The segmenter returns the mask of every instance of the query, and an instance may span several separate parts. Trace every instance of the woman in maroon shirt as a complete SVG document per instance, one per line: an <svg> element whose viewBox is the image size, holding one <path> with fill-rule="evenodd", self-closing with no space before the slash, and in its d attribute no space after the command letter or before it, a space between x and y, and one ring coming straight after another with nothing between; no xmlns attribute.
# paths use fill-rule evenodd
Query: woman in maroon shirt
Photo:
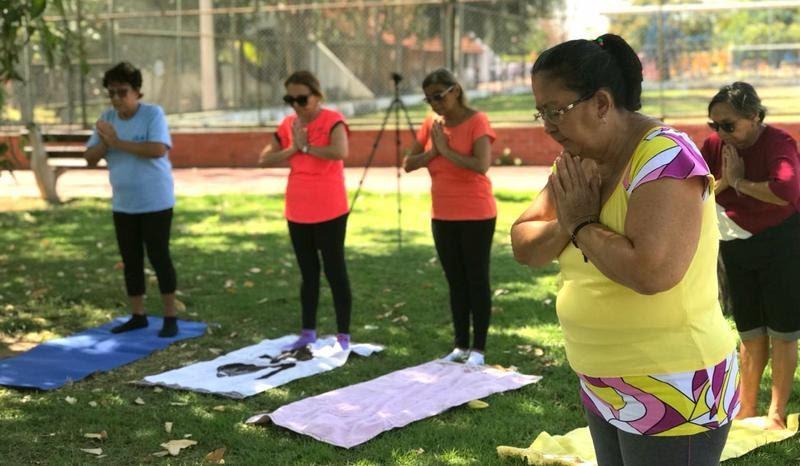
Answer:
<svg viewBox="0 0 800 466"><path fill-rule="evenodd" d="M715 191L722 238L720 252L725 268L733 314L742 342L740 349L741 369L741 409L737 418L755 417L760 381L768 360L772 358L772 397L768 414L771 428L785 428L786 406L791 392L794 373L797 363L797 340L800 335L800 289L795 280L800 266L800 190L800 158L795 141L787 132L763 123L766 111L753 87L748 83L736 82L721 88L708 105L709 125L715 132L703 143L702 152L717 181Z"/></svg>

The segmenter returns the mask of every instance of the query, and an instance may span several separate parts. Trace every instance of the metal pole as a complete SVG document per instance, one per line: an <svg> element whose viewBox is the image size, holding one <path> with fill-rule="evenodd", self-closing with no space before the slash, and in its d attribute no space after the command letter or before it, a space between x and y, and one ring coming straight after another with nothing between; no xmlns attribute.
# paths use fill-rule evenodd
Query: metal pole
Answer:
<svg viewBox="0 0 800 466"><path fill-rule="evenodd" d="M177 15L176 28L176 56L177 82L181 84L183 75L182 52L182 15ZM177 92L177 97L176 110L179 116L182 115L182 96L181 94L182 86L178 85L176 90ZM179 12L182 10L182 0L177 0L177 4L176 7Z"/></svg>
<svg viewBox="0 0 800 466"><path fill-rule="evenodd" d="M79 58L81 65L86 62L86 56L83 36L82 13L82 0L77 0L77 26L79 50ZM81 120L83 128L89 128L88 124L86 102L86 97L85 74L82 66L81 67L79 75L81 111Z"/></svg>
<svg viewBox="0 0 800 466"><path fill-rule="evenodd" d="M453 70L455 62L454 42L455 34L454 28L455 26L455 15L454 0L443 0L443 24L442 39L445 67L448 69Z"/></svg>
<svg viewBox="0 0 800 466"><path fill-rule="evenodd" d="M112 17L108 23L108 43L109 47L108 56L111 63L116 63L115 36L115 28L116 20ZM114 0L109 0L107 4L108 6L108 14L111 15L113 14L114 6Z"/></svg>

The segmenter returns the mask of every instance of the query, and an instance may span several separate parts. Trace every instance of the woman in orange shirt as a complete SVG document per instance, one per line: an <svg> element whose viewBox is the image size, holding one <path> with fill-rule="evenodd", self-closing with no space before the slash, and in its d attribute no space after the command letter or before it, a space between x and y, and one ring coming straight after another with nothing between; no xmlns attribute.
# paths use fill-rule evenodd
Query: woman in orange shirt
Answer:
<svg viewBox="0 0 800 466"><path fill-rule="evenodd" d="M432 228L435 245L449 285L451 309L455 333L455 348L444 360L480 365L484 363L484 354L491 313L491 295L489 275L490 252L496 221L496 206L491 183L486 174L491 162L491 144L496 138L486 115L467 106L463 89L449 70L439 69L428 75L422 83L425 99L437 115L428 117L419 131L410 155L405 158L404 168L408 172L427 166L432 180ZM470 318L473 326L473 340L470 346Z"/></svg>
<svg viewBox="0 0 800 466"><path fill-rule="evenodd" d="M284 350L298 349L316 341L316 318L319 296L321 266L319 253L322 257L325 274L332 291L338 331L336 339L344 350L349 348L349 330L352 298L345 260L344 245L349 210L344 181L343 160L348 154L348 128L343 116L338 112L320 107L323 97L318 79L309 71L298 71L289 76L284 83L287 94L282 99L296 111L282 121L273 137L273 141L261 151L259 165L264 167L277 165L288 160L291 169L288 179L285 198L285 210L290 236L302 277L301 287L302 329L300 337L293 343L286 346Z"/></svg>

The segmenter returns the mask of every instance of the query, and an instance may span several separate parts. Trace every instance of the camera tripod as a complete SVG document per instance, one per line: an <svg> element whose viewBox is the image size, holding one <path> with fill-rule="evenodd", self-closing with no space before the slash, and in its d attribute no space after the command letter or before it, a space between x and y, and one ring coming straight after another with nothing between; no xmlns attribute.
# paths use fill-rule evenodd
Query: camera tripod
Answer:
<svg viewBox="0 0 800 466"><path fill-rule="evenodd" d="M399 89L399 84L403 77L398 73L392 73L391 78L394 84L394 97L386 111L378 133L373 143L371 151L369 155L356 191L351 202L350 210L353 210L360 193L369 168L373 160L390 115L394 112L395 120L395 159L397 184L396 191L397 213L397 239L398 249L402 248L402 211L401 178L402 159L401 148L400 123L400 115L401 109L405 117L412 138L416 136L414 128L405 105L400 98Z"/></svg>

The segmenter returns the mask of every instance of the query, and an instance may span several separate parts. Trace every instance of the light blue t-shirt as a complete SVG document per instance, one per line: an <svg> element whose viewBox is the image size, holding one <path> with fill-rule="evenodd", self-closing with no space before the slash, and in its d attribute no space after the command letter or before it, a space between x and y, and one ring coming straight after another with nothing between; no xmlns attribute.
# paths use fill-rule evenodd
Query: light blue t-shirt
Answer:
<svg viewBox="0 0 800 466"><path fill-rule="evenodd" d="M108 149L106 156L110 183L112 187L112 211L135 214L140 213L155 212L172 208L175 202L173 181L168 153L159 158L147 158L116 149ZM134 116L126 120L121 119L113 108L107 109L99 119L109 122L113 125L120 140L139 142L156 142L164 144L171 150L172 143L164 112L160 106L150 104L140 103ZM96 145L101 141L95 128L87 144L88 147Z"/></svg>

